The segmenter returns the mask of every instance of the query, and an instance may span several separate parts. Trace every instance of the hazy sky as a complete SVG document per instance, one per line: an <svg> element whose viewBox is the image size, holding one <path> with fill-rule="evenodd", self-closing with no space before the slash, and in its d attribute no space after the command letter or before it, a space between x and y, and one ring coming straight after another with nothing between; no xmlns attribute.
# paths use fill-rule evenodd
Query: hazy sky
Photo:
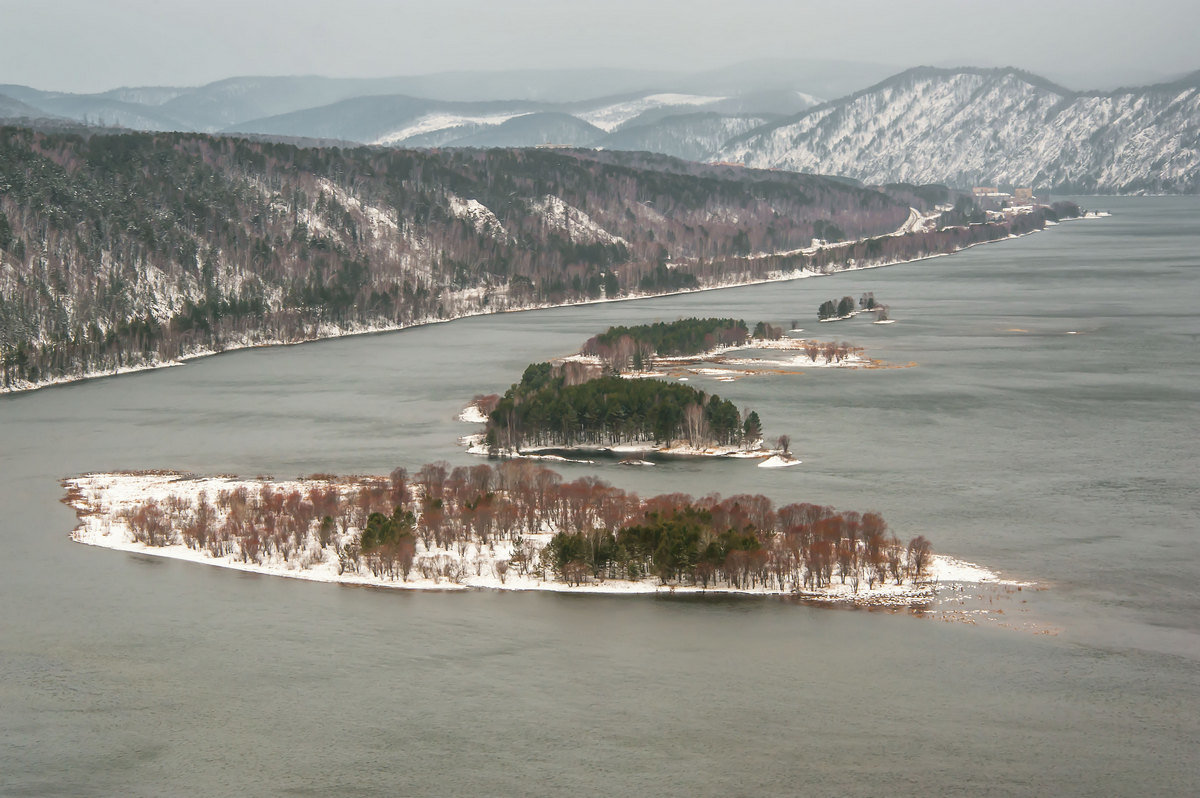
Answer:
<svg viewBox="0 0 1200 798"><path fill-rule="evenodd" d="M828 58L898 65L1016 65L1079 88L1143 82L1200 68L1200 3L1195 0L849 0L809 2L802 0L427 0L275 0L0 0L0 81L57 90L96 91L123 85L196 85L235 75L323 74L333 76L387 76L462 69L540 68L610 66L695 71L755 58Z"/></svg>

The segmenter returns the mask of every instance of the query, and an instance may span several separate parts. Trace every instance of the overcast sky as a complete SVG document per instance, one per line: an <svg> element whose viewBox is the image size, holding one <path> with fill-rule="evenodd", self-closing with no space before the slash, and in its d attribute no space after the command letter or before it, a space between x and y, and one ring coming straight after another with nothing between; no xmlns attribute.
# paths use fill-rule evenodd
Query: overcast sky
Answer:
<svg viewBox="0 0 1200 798"><path fill-rule="evenodd" d="M897 65L1016 65L1080 89L1138 83L1200 69L1200 3L1195 0L936 0L849 0L809 2L802 0L431 0L285 0L0 0L0 81L56 90L97 91L124 85L196 85L235 75L391 76L452 70L607 66L696 71L759 58L841 59Z"/></svg>

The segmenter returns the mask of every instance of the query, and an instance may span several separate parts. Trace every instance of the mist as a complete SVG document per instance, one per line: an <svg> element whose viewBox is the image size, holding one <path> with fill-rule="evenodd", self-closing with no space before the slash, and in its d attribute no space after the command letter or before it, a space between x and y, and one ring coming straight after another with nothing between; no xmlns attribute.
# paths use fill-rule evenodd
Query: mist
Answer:
<svg viewBox="0 0 1200 798"><path fill-rule="evenodd" d="M614 0L553 3L528 0L381 3L373 0L346 0L340 3L295 0L285 6L264 2L128 0L100 3L89 0L64 0L51 4L0 0L6 43L0 50L0 81L59 91L90 92L136 85L198 85L236 75L322 75L334 77L377 77L459 71L610 69L670 76L714 69L749 60L833 61L875 65L884 74L919 64L950 66L1019 66L1077 90L1162 81L1199 68L1194 31L1200 28L1200 5L1184 0L1151 0L1137 4L1102 0L1084 5L1013 0L1000 4L877 1L796 3L779 0L747 0L737 3Z"/></svg>

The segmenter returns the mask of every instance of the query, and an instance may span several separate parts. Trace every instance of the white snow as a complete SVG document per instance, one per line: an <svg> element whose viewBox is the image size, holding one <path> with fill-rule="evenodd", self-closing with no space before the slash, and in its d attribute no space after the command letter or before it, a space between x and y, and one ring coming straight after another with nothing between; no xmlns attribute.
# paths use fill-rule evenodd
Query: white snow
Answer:
<svg viewBox="0 0 1200 798"><path fill-rule="evenodd" d="M68 502L79 514L79 524L70 537L88 545L263 574L315 581L416 590L498 589L617 594L688 593L790 595L821 602L900 606L926 603L936 598L940 590L964 584L1028 585L1032 583L1006 580L982 566L942 555L932 556L927 579L919 583L862 585L843 584L835 578L828 587L812 590L791 590L664 585L653 579L641 581L612 580L592 581L576 586L547 579L544 570L535 567L522 576L515 568L502 569L514 556L512 539L493 539L488 545L475 541L461 547L442 548L417 542L413 571L406 580L375 577L368 571L339 573L339 559L332 547L355 541L359 530L335 531L329 545L323 548L310 532L301 551L285 561L277 552L264 556L261 562L245 561L237 547L220 558L184 544L178 530L170 528L166 546L152 546L136 541L126 518L128 512L152 499L164 507L178 501L182 507L194 507L197 499L243 488L254 498L266 483L278 493L333 488L344 492L356 489L356 482L380 478L312 479L267 482L226 477L202 477L175 472L95 473L64 480ZM550 529L524 536L539 552L553 536ZM214 525L223 523L220 509L214 505ZM424 577L419 566L423 563L430 575Z"/></svg>
<svg viewBox="0 0 1200 798"><path fill-rule="evenodd" d="M723 101L726 97L671 93L659 93L646 95L637 99L603 106L575 114L579 118L607 132L611 132L624 123L651 109L667 106L693 106L700 107Z"/></svg>
<svg viewBox="0 0 1200 798"><path fill-rule="evenodd" d="M375 145L388 146L402 143L406 140L421 135L464 126L489 126L499 124L529 112L525 110L486 115L457 114L442 112L433 112L425 114L411 121L403 127L388 133L374 141Z"/></svg>
<svg viewBox="0 0 1200 798"><path fill-rule="evenodd" d="M546 195L539 200L529 202L530 208L541 215L544 221L550 228L566 232L573 243L628 244L625 239L610 233L594 221L584 212L553 195Z"/></svg>
<svg viewBox="0 0 1200 798"><path fill-rule="evenodd" d="M464 199L452 193L447 193L448 206L451 214L458 218L470 221L477 233L489 236L502 241L508 241L509 237L501 222L491 210L474 198Z"/></svg>
<svg viewBox="0 0 1200 798"><path fill-rule="evenodd" d="M775 455L765 460L757 465L761 468L781 468L799 465L802 461L789 456Z"/></svg>
<svg viewBox="0 0 1200 798"><path fill-rule="evenodd" d="M955 73L916 74L814 109L787 124L762 128L727 143L718 158L755 167L851 176L870 184L905 182L918 184L1048 186L1079 180L1094 181L1098 191L1119 191L1144 186L1148 178L1186 187L1200 172L1200 148L1195 147L1195 120L1200 117L1200 89L1177 93L1137 90L1102 95L1061 93L1052 87L1030 83L1017 73L965 71Z"/></svg>
<svg viewBox="0 0 1200 798"><path fill-rule="evenodd" d="M447 316L443 318L421 318L406 324L387 322L352 322L335 324L331 322L307 324L293 337L283 339L252 332L225 339L220 351L205 347L197 347L176 358L166 360L155 358L121 368L99 369L37 382L19 381L7 386L0 386L0 394L23 392L57 384L183 364L188 360L246 348L299 344L328 338L393 331L485 314L543 309L560 306L585 305L652 298L803 279L842 272L898 265L945 257L953 253L940 253L922 257L867 263L851 262L824 272L799 269L773 272L763 277L751 276L747 273L729 275L722 279L706 281L701 287L654 295L632 295L558 304L512 301L503 287L489 289L485 287L441 292ZM138 300L135 306L139 313L152 306L161 307L164 302L173 308L188 299L199 300L204 294L194 279L189 287L163 285L161 294L151 293ZM410 252L400 260L418 273L428 277L429 269L415 264L415 256L430 257L418 235L404 224L401 234ZM218 282L224 289L235 288L243 277L222 264ZM279 291L268 295L271 308L277 308L281 297ZM490 306L483 308L478 301L485 293L491 298ZM111 263L106 252L103 263L106 267ZM986 241L966 247L996 242Z"/></svg>
<svg viewBox="0 0 1200 798"><path fill-rule="evenodd" d="M483 413L477 405L473 404L469 404L459 413L458 420L468 423L486 423L488 420L487 416Z"/></svg>

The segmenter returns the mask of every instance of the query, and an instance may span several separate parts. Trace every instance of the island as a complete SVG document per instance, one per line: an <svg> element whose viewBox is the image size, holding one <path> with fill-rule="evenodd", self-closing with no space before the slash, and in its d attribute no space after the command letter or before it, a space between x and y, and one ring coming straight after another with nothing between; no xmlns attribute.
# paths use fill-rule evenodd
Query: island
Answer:
<svg viewBox="0 0 1200 798"><path fill-rule="evenodd" d="M860 295L856 309L854 298L850 296L844 296L839 300L827 300L819 306L817 315L820 322L828 322L839 321L853 318L861 313L871 312L875 317L875 323L891 323L888 306L877 302L872 291Z"/></svg>
<svg viewBox="0 0 1200 798"><path fill-rule="evenodd" d="M483 441L491 453L517 453L553 449L631 451L656 450L682 454L750 454L762 451L762 425L755 411L742 414L734 403L685 384L655 379L634 380L596 373L579 363L552 364L541 363L528 366L519 382L503 395L487 418Z"/></svg>
<svg viewBox="0 0 1200 798"><path fill-rule="evenodd" d="M743 412L732 402L682 383L663 380L664 373L653 370L664 352L674 359L693 357L746 343L750 335L744 321L690 318L668 323L612 328L588 340L577 355L550 362L531 364L503 396L477 396L459 418L465 421L483 421L484 433L465 439L473 453L509 457L532 456L561 457L563 452L587 452L624 457L627 464L647 464L646 456L735 456L770 460L772 466L799 464L790 454L787 435L780 438L777 450L763 447L762 421L754 410Z"/></svg>
<svg viewBox="0 0 1200 798"><path fill-rule="evenodd" d="M709 456L757 458L765 468L800 464L790 451L790 435L778 436L775 448L765 447L761 420L755 410L741 411L732 402L683 383L695 374L727 383L748 375L799 374L782 366L877 368L885 365L867 358L862 349L843 342L786 338L780 325L759 321L751 331L744 321L730 318L690 318L632 326L615 326L587 340L576 354L543 363L531 364L505 394L476 395L458 417L461 421L486 425L482 433L462 438L472 453L499 457L537 457L555 459L584 452L623 457L628 464L646 465L646 456ZM750 357L753 351L795 353L786 361ZM757 367L730 370L729 365Z"/></svg>
<svg viewBox="0 0 1200 798"><path fill-rule="evenodd" d="M933 553L930 542L920 534L903 543L879 513L844 511L807 502L778 506L762 495L692 497L678 493L644 498L588 476L568 482L552 470L523 460L452 468L445 462L427 464L412 474L400 467L387 476L316 476L280 482L269 478L204 477L168 471L88 474L64 480L65 500L80 518L72 539L86 544L273 575L328 582L413 589L467 589L548 590L617 593L735 593L792 596L815 602L923 607L954 583L1002 581L988 570Z"/></svg>

